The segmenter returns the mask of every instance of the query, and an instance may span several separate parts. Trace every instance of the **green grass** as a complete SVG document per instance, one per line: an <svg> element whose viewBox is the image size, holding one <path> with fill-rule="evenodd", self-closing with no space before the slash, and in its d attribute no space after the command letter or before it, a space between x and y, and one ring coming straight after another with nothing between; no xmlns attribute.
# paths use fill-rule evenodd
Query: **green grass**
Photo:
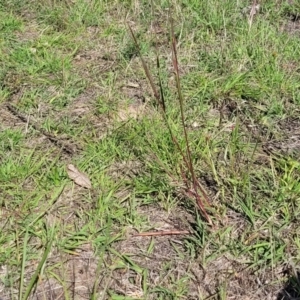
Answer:
<svg viewBox="0 0 300 300"><path fill-rule="evenodd" d="M288 299L284 291L296 298L300 256L299 218L300 214L300 123L298 114L300 101L299 49L299 6L285 1L264 1L250 28L248 20L249 1L154 1L153 6L147 1L10 1L0 2L0 297L4 299L239 299L263 299L268 295ZM171 53L169 15L174 19L174 33L176 37L184 114L195 174L209 196L210 206L205 208L212 221L212 227L205 221L194 202L183 191L182 158L158 109L128 26L134 31L141 53L159 89L156 64L157 52L160 60L160 75L166 103L166 119L181 148L186 148ZM93 182L90 190L72 183L65 169L71 162ZM138 232L189 230L190 235L149 237L135 237ZM10 110L9 105L16 107L17 113Z"/></svg>

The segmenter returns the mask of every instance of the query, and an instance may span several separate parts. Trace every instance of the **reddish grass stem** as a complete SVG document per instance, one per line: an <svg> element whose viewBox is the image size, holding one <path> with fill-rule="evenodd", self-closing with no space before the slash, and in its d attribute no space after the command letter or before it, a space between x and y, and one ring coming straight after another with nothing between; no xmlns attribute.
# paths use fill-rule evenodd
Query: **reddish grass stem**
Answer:
<svg viewBox="0 0 300 300"><path fill-rule="evenodd" d="M136 236L158 236L175 235L183 235L190 234L190 231L184 230L173 230L169 231L163 231L147 232L143 232L133 235Z"/></svg>
<svg viewBox="0 0 300 300"><path fill-rule="evenodd" d="M181 167L181 177L186 187L184 193L187 197L195 199L202 215L210 225L212 224L211 220L206 211L205 206L198 192L199 190L207 205L209 205L209 199L204 189L196 178L193 165L188 136L186 128L183 105L183 98L181 88L177 54L176 40L174 32L174 26L172 18L171 20L171 35L172 61L174 69L180 109L181 121L183 127L184 137L186 145L186 154L181 148L175 136L174 135L167 118L163 87L160 74L160 65L157 45L156 48L156 59L160 92L158 94L154 80L144 59L141 54L140 48L136 38L132 29L128 24L130 32L141 60L144 71L152 89L155 98L160 109L165 122L174 144L180 153L187 170L190 174L192 181L192 191L189 182L182 167Z"/></svg>

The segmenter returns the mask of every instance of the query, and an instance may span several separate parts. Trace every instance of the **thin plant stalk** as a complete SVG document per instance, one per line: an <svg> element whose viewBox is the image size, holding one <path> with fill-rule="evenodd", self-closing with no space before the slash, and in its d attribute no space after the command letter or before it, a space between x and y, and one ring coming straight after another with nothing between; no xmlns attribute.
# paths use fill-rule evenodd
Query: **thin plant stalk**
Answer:
<svg viewBox="0 0 300 300"><path fill-rule="evenodd" d="M26 228L26 230L24 240L23 248L22 259L21 272L20 277L19 294L19 300L22 300L23 289L24 283L24 275L25 271L26 255L27 251L28 233L28 228Z"/></svg>
<svg viewBox="0 0 300 300"><path fill-rule="evenodd" d="M162 83L160 73L160 67L158 51L156 46L156 60L158 72L158 76L160 91L160 93L158 93L153 77L141 53L139 45L132 29L128 24L130 32L141 60L144 71L152 89L154 96L160 109L165 122L174 144L180 153L183 160L184 164L189 172L192 180L193 191L190 190L190 186L188 181L181 167L181 175L186 186L187 190L185 194L189 196L193 196L196 200L198 206L203 216L209 224L212 224L211 220L207 213L203 202L198 192L199 189L207 205L209 205L208 197L201 185L196 178L194 170L193 165L187 132L185 124L184 112L183 107L183 98L181 90L176 45L176 41L174 31L173 21L171 19L172 54L173 62L173 66L175 71L176 85L178 94L182 126L183 124L184 137L186 144L186 153L182 150L172 130L167 118L166 112L166 108Z"/></svg>
<svg viewBox="0 0 300 300"><path fill-rule="evenodd" d="M186 144L186 150L188 162L188 168L191 175L193 184L194 190L197 196L197 200L199 200L202 202L199 195L198 194L198 190L199 188L202 194L202 195L207 203L208 204L209 203L207 194L206 193L199 182L196 178L193 165L191 154L189 141L185 124L185 120L183 106L183 99L180 81L180 77L178 65L177 51L175 34L174 33L174 26L172 18L171 21L171 31L172 45L172 49L173 67L174 65L176 83L178 94L179 104L180 106L181 120L183 127L184 136ZM204 215L208 222L210 220L205 210L203 210L203 205L201 202L201 209Z"/></svg>

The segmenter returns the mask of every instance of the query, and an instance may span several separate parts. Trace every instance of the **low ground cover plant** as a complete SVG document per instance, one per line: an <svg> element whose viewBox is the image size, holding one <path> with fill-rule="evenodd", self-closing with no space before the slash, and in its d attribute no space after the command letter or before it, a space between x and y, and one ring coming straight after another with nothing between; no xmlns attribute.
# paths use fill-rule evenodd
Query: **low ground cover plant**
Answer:
<svg viewBox="0 0 300 300"><path fill-rule="evenodd" d="M178 1L85 1L29 1L7 0L0 3L0 299L296 299L300 297L299 285L300 139L299 103L300 11L296 1Z"/></svg>

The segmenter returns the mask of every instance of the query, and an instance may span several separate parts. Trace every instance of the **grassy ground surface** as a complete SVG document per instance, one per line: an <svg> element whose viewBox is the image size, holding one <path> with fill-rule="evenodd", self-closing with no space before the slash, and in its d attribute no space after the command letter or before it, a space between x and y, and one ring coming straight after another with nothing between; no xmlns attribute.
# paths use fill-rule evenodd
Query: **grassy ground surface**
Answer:
<svg viewBox="0 0 300 300"><path fill-rule="evenodd" d="M300 7L297 1L264 0L251 15L251 1L214 0L154 0L153 6L144 0L68 0L60 1L0 0L0 295L0 299L230 299L300 299L300 223L300 64ZM186 125L196 175L209 195L210 205L207 210L213 225L209 225L201 216L193 201L182 192L181 158L159 113L127 24L131 26L140 45L142 54L157 82L156 47L160 58L160 70L167 109L167 119L181 146L185 147L170 47L170 15L174 20ZM189 231L183 235L136 236L137 233L168 231ZM79 171L76 176L85 182L76 185L67 170L70 163ZM90 179L91 187L83 187Z"/></svg>

